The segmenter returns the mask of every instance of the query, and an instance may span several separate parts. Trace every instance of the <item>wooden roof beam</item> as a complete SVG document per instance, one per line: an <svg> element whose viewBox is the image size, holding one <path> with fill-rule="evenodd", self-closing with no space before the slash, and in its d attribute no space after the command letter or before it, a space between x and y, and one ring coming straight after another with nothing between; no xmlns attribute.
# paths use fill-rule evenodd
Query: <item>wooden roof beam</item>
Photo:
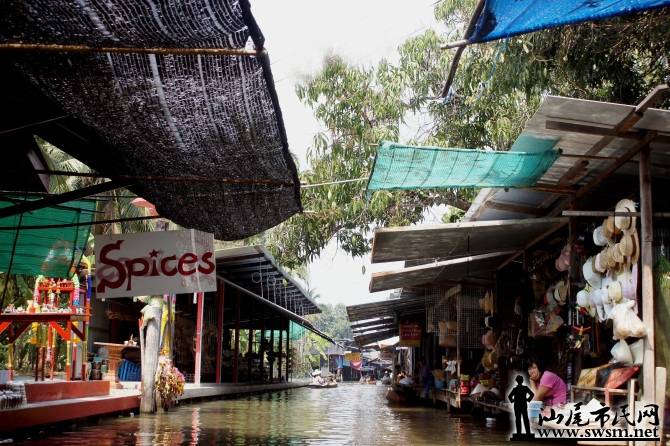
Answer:
<svg viewBox="0 0 670 446"><path fill-rule="evenodd" d="M498 202L494 201L488 201L483 204L487 208L497 210L524 214L538 217L543 215L545 210L539 207L526 206L517 204L505 203Z"/></svg>
<svg viewBox="0 0 670 446"><path fill-rule="evenodd" d="M610 136L628 139L641 140L645 138L646 134L644 131L639 131L633 130L622 132L617 132L615 128L598 126L569 122L558 120L546 120L546 128L552 130L556 130L575 133L603 136ZM575 157L587 159L610 159L613 157L603 157L594 155L578 154L568 154L562 153L561 156L568 157ZM656 137L655 142L666 144L670 144L670 135L661 134Z"/></svg>
<svg viewBox="0 0 670 446"><path fill-rule="evenodd" d="M663 84L657 86L625 117L616 125L612 128L615 134L604 136L591 147L585 154L590 156L597 155L619 135L624 133L631 129L642 117L645 111L657 102L662 99L663 94L668 90L668 84ZM570 185L578 181L584 174L588 165L588 160L580 160L571 167L563 176L559 181L559 186L565 186Z"/></svg>

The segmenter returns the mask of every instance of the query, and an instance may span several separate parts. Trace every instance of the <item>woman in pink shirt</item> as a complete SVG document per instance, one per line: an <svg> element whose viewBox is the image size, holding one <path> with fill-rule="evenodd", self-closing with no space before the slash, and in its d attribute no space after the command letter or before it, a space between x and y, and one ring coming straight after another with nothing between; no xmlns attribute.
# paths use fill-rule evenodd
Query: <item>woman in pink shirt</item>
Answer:
<svg viewBox="0 0 670 446"><path fill-rule="evenodd" d="M528 371L530 380L535 389L534 401L542 401L545 406L556 406L565 404L567 399L567 385L559 376L552 372L547 370L542 360L536 358L531 361Z"/></svg>

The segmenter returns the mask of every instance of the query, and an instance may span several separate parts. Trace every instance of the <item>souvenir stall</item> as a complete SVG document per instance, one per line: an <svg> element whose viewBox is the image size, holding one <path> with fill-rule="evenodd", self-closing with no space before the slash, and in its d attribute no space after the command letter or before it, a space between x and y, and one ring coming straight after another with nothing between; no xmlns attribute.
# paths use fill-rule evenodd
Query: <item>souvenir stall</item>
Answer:
<svg viewBox="0 0 670 446"><path fill-rule="evenodd" d="M493 369L492 364L496 358L485 353L482 361L482 353L486 350L481 342L485 338L489 340L486 334L486 316L493 312L493 290L481 287L459 285L448 288L435 288L426 293L426 326L428 332L437 334L437 341L441 367L435 367L435 381L435 389L438 399L442 400L451 407L459 409L468 401L472 390L476 387L480 375L485 384L491 386L489 374L483 364L489 365L489 370Z"/></svg>

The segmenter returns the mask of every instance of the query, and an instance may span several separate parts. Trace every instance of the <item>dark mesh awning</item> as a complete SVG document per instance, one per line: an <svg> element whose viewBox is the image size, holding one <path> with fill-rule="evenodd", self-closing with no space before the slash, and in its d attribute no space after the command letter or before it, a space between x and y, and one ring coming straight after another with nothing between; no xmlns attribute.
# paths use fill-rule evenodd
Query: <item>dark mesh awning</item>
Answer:
<svg viewBox="0 0 670 446"><path fill-rule="evenodd" d="M0 143L6 149L9 145L1 131L10 129L43 137L104 175L114 178L123 175L132 177L130 189L155 204L159 214L181 225L213 233L217 239L241 239L276 225L301 209L297 171L290 155L267 54L262 50L255 55L169 54L174 49L221 48L240 49L252 43L258 51L263 49L263 38L249 10L248 1L225 0L214 2L203 0L172 1L148 0L142 2L75 0L56 2L45 0L8 1L0 2L0 43L82 45L98 48L164 48L167 53L150 53L21 51L3 54L0 78L3 100Z"/></svg>

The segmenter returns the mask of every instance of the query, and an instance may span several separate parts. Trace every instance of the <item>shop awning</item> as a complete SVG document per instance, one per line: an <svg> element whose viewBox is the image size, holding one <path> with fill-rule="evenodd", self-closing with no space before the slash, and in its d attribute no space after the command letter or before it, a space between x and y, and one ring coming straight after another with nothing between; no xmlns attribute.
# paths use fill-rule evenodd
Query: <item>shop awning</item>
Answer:
<svg viewBox="0 0 670 446"><path fill-rule="evenodd" d="M245 288L240 286L224 277L217 271L217 275L228 285L238 290L262 305L286 317L291 321L327 340L334 344L338 344L335 340L315 327L312 323L301 316L265 298L260 296L253 292Z"/></svg>
<svg viewBox="0 0 670 446"><path fill-rule="evenodd" d="M291 312L301 316L322 312L300 284L278 265L273 257L263 246L255 245L219 250L215 254L217 266L217 273L223 277L251 292Z"/></svg>
<svg viewBox="0 0 670 446"><path fill-rule="evenodd" d="M517 220L503 220L389 228L380 228L375 230L371 258L372 263L407 260L432 259L450 259L467 256L474 256L496 252L523 250L534 241L545 236L566 224L569 219L561 217L557 218L541 218Z"/></svg>
<svg viewBox="0 0 670 446"><path fill-rule="evenodd" d="M95 217L96 201L80 200L68 202L62 205L38 210L8 217L0 218L0 272L37 276L42 275L58 278L69 278L71 268L77 266L86 246L91 223ZM15 199L0 201L0 209L12 206L24 200ZM52 226L45 229L44 225Z"/></svg>
<svg viewBox="0 0 670 446"><path fill-rule="evenodd" d="M41 137L88 165L98 173L113 179L124 178L129 189L156 205L158 214L183 226L213 233L220 240L239 240L268 229L301 210L297 170L290 153L264 40L246 0L203 2L198 0L125 2L88 0L57 2L7 0L0 7L0 45L4 45L3 68L0 72L1 115L0 124L0 146L5 150L18 150L12 139L16 134Z"/></svg>
<svg viewBox="0 0 670 446"><path fill-rule="evenodd" d="M499 187L529 187L535 185L537 181L552 164L558 155L557 151L553 150L554 141L541 140L537 142L545 146L543 151L524 152L516 151L492 151L471 149L411 146L384 141L379 146L367 187L368 193L380 190L411 190L444 188Z"/></svg>
<svg viewBox="0 0 670 446"><path fill-rule="evenodd" d="M424 313L425 309L425 296L421 291L417 293L404 293L401 297L363 304L348 306L346 308L348 316L354 335L354 341L359 345L366 345L371 343L388 339L398 335L398 328L397 319Z"/></svg>
<svg viewBox="0 0 670 446"><path fill-rule="evenodd" d="M504 251L480 255L464 257L438 262L433 262L426 264L404 268L399 270L373 273L369 287L370 292L374 292L399 288L435 284L449 284L493 280L495 271L507 260L518 251Z"/></svg>
<svg viewBox="0 0 670 446"><path fill-rule="evenodd" d="M513 148L529 137L557 140L562 154L538 181L543 186L532 189L482 189L466 214L465 220L491 220L523 218L532 216L557 215L580 190L586 189L590 191L583 199L589 200L591 195L599 208L613 206L620 197L630 192L630 184L637 184L638 168L634 161L646 137L650 139L652 174L655 182L667 180L670 163L670 111L650 108L646 108L651 101L646 98L642 102L646 107L547 95L543 100L538 110L528 122ZM604 184L610 176L614 178L604 187L596 189L599 184ZM658 96L659 91L655 90L647 98Z"/></svg>

